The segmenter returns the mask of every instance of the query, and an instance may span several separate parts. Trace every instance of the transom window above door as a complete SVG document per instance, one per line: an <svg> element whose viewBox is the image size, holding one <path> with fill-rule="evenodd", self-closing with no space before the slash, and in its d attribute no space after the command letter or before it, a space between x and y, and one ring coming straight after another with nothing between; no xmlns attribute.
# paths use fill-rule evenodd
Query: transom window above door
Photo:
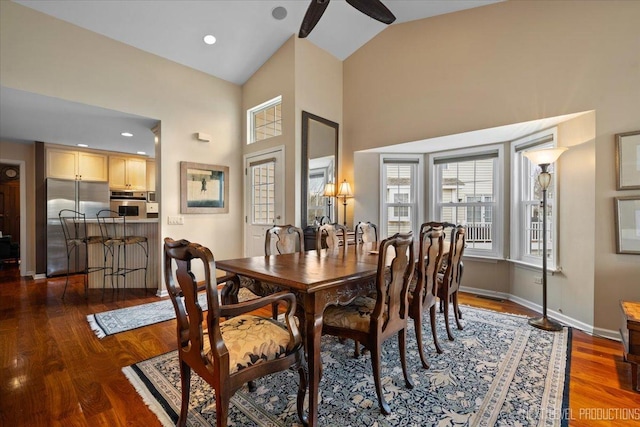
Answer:
<svg viewBox="0 0 640 427"><path fill-rule="evenodd" d="M247 111L247 144L249 144L277 136L282 134L282 112L281 108L282 102L282 96L278 96L272 99L252 108Z"/></svg>

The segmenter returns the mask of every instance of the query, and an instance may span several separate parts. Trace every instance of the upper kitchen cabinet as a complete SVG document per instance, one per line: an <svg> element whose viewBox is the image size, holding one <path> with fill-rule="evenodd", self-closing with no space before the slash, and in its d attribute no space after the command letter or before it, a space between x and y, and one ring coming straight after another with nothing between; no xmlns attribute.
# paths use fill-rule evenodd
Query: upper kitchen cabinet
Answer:
<svg viewBox="0 0 640 427"><path fill-rule="evenodd" d="M100 181L104 182L108 181L108 158L106 155L90 152L76 151L50 148L46 150L46 176L49 178L90 181Z"/></svg>
<svg viewBox="0 0 640 427"><path fill-rule="evenodd" d="M156 166L154 160L147 160L146 165L146 173L147 177L146 180L147 186L146 190L152 192L156 191Z"/></svg>
<svg viewBox="0 0 640 427"><path fill-rule="evenodd" d="M146 168L147 162L145 158L125 157L121 156L109 155L109 185L111 189L132 190L146 190L146 183L147 179Z"/></svg>

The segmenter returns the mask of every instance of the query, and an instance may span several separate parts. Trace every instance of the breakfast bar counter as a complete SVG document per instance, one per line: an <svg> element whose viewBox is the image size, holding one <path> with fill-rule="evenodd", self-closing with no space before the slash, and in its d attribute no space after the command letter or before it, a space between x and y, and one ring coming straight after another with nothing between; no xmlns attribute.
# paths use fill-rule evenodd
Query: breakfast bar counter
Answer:
<svg viewBox="0 0 640 427"><path fill-rule="evenodd" d="M145 274L144 270L135 271L127 275L126 281L128 289L135 288L145 288L154 290L158 288L158 272L160 257L159 253L158 226L158 218L148 218L144 219L126 219L126 235L131 236L145 236L148 240L148 266L145 285ZM127 267L134 267L144 266L147 260L143 249L137 245L127 245ZM90 244L88 256L89 267L99 267L105 265L103 244ZM88 283L89 288L103 288L103 271L97 271L89 274ZM100 229L97 219L86 220L88 235L101 236ZM111 289L111 277L107 275L105 289ZM115 286L118 276L114 276L113 281ZM110 256L107 261L109 266L111 262ZM122 288L122 281L120 277L120 288Z"/></svg>

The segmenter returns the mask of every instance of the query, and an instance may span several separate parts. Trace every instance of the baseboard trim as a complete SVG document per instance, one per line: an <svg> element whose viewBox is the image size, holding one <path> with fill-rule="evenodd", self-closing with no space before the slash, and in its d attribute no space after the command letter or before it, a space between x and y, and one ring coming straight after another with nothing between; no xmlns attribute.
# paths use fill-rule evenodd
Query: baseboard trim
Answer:
<svg viewBox="0 0 640 427"><path fill-rule="evenodd" d="M601 328L596 328L592 325L586 323L565 315L565 314L552 310L548 310L547 315L551 318L563 324L580 330L588 334L617 341L622 341L618 331ZM525 299L506 293L461 286L460 291L479 296L486 297L492 299L502 299L511 301L537 312L542 312L542 307Z"/></svg>

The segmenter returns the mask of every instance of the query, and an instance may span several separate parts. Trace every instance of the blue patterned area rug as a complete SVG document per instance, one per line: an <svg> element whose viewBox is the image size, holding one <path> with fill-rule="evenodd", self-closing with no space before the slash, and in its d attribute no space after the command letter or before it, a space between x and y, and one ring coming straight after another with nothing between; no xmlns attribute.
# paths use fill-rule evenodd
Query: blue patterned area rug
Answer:
<svg viewBox="0 0 640 427"><path fill-rule="evenodd" d="M110 335L173 319L175 318L175 311L170 299L166 299L161 301L129 307L88 315L87 320L91 328L99 339ZM206 309L206 294L202 293L199 296L199 301L202 307Z"/></svg>
<svg viewBox="0 0 640 427"><path fill-rule="evenodd" d="M567 412L571 330L566 328L561 332L546 332L529 326L525 317L499 313L463 306L464 331L454 329L455 341L447 341L442 314L438 314L438 331L444 353L439 356L430 340L427 347L430 369L423 369L418 356L412 323L408 335L407 360L416 387L410 391L404 387L396 338L385 341L382 359L383 389L392 409L392 415L382 416L377 403L369 353L353 359L353 341L342 343L330 336L322 337L323 378L320 384L319 426L353 426L557 426L566 425L563 415ZM295 401L298 380L297 373L286 371L257 381L258 391L251 393L244 387L232 397L229 419L229 426L298 426ZM180 406L180 377L177 352L175 351L123 368L125 375L165 426L175 426ZM212 389L200 378L193 374L188 426L215 426L215 399Z"/></svg>
<svg viewBox="0 0 640 427"><path fill-rule="evenodd" d="M175 318L175 312L170 299L165 300L93 314L87 316L87 320L91 328L99 339L107 336L122 332L173 319ZM238 295L239 301L255 298L253 294L246 289L242 288ZM199 302L204 311L207 308L206 293L199 293Z"/></svg>

